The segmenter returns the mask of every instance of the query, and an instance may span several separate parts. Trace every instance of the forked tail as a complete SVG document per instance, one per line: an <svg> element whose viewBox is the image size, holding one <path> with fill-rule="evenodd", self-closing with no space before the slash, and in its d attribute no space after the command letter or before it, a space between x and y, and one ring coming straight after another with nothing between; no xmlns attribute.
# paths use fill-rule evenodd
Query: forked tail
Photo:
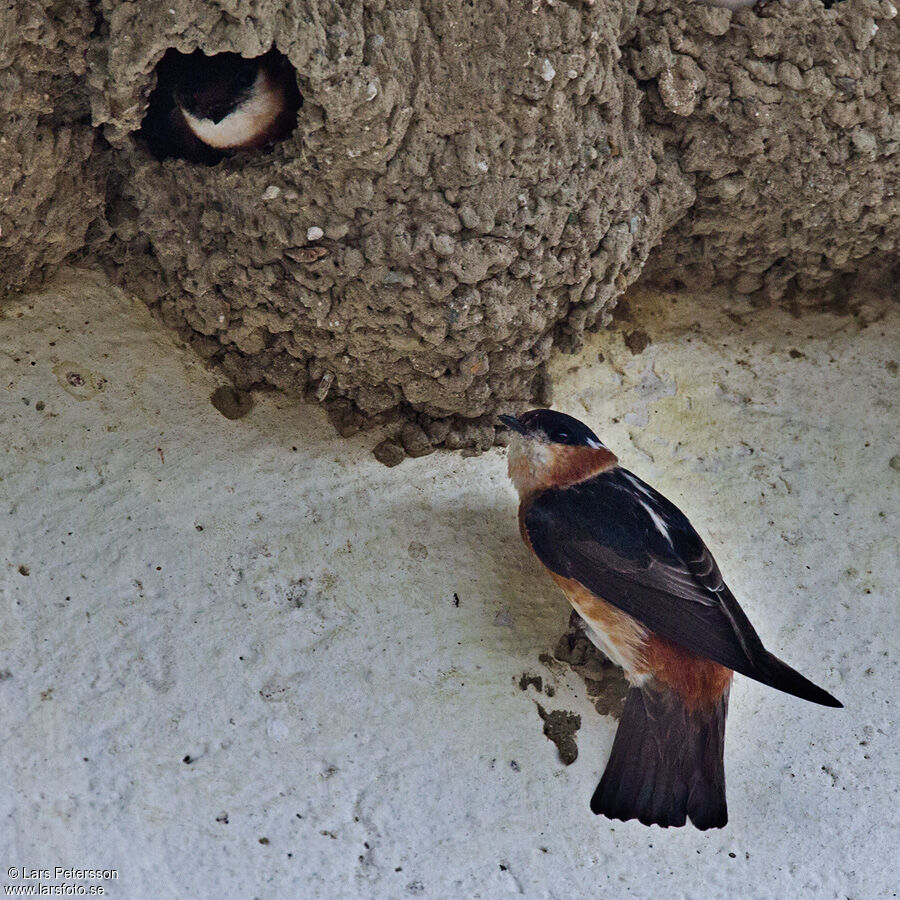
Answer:
<svg viewBox="0 0 900 900"><path fill-rule="evenodd" d="M629 690L621 720L606 769L591 800L591 808L594 813L621 820L637 819L645 825L656 824L664 827L685 825L687 817L700 830L725 827L727 815L723 754L728 695L727 689L713 708L690 710L676 692L668 688L656 689L648 686L643 688L633 687Z"/></svg>

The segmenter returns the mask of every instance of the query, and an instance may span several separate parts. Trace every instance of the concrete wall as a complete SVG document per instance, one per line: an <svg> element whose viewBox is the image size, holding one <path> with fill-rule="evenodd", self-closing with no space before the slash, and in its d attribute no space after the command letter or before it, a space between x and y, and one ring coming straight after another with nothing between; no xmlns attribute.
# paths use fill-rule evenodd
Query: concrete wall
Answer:
<svg viewBox="0 0 900 900"><path fill-rule="evenodd" d="M45 291L9 302L0 324L5 343L24 349L0 356L0 566L0 704L5 730L0 811L1 884L21 885L8 866L117 868L105 896L123 900L155 898L458 898L737 897L812 900L889 897L896 888L899 634L896 624L900 521L900 453L896 428L900 318L896 305L861 303L853 316L754 309L742 296L629 295L634 315L550 367L562 409L587 421L628 467L683 507L713 551L731 587L769 647L845 702L842 711L813 706L738 676L732 691L725 752L730 822L722 832L652 828L593 817L587 805L613 743L621 677L565 652L575 669L553 657L569 617L568 604L518 539L515 496L499 448L472 458L444 452L388 469L371 457L372 434L340 439L319 410L269 394L237 421L223 417L209 400L223 377L204 368L135 298L116 291L95 274L75 270ZM561 751L546 737L541 708L569 737Z"/></svg>

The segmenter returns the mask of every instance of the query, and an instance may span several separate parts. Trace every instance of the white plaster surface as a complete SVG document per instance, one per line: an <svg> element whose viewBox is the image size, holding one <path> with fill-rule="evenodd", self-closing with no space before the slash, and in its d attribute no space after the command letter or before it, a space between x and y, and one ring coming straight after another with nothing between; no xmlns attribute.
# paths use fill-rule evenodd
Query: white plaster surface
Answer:
<svg viewBox="0 0 900 900"><path fill-rule="evenodd" d="M864 305L852 316L753 310L742 298L632 297L652 342L639 356L626 350L622 332L595 335L581 355L556 360L556 407L585 419L628 466L680 505L707 539L737 596L771 649L845 701L844 711L815 707L738 677L732 695L726 757L731 822L724 831L666 830L594 817L587 806L617 725L594 712L579 678L564 666L539 662L564 630L570 610L519 542L502 449L472 459L444 452L385 469L369 454L377 435L341 441L318 409L263 395L245 418L229 422L208 401L221 376L205 370L141 305L89 271L71 270L45 291L8 300L0 317L0 695L3 789L0 793L0 884L16 884L7 868L115 868L119 879L100 883L112 898L689 898L887 898L898 892L898 607L900 307ZM543 733L535 702L581 714L578 760L566 768ZM525 671L556 687L552 698L516 683ZM71 371L87 374L84 386L67 383Z"/></svg>

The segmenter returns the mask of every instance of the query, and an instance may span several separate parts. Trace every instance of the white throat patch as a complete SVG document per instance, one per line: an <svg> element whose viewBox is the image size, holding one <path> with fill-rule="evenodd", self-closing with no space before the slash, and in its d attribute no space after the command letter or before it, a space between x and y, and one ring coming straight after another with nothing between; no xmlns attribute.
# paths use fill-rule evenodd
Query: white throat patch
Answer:
<svg viewBox="0 0 900 900"><path fill-rule="evenodd" d="M265 72L260 68L249 97L234 110L217 123L209 119L199 118L180 106L179 107L189 127L198 138L206 144L217 149L239 148L257 138L269 128L283 109L283 98L280 91L274 88Z"/></svg>
<svg viewBox="0 0 900 900"><path fill-rule="evenodd" d="M544 441L533 438L526 438L513 432L508 449L508 473L520 495L527 493L542 481L548 467L551 463L552 458L550 446Z"/></svg>

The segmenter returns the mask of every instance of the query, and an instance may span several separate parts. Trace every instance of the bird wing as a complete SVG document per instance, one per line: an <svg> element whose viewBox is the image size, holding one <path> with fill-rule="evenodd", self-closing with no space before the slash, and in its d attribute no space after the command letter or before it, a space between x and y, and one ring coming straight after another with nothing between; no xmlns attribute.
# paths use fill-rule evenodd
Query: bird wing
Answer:
<svg viewBox="0 0 900 900"><path fill-rule="evenodd" d="M547 490L536 497L523 517L529 540L538 558L554 573L577 581L603 599L638 620L651 631L734 670L760 680L760 663L770 655L726 584L711 553L682 512L658 492L625 469L618 467L571 486Z"/></svg>

